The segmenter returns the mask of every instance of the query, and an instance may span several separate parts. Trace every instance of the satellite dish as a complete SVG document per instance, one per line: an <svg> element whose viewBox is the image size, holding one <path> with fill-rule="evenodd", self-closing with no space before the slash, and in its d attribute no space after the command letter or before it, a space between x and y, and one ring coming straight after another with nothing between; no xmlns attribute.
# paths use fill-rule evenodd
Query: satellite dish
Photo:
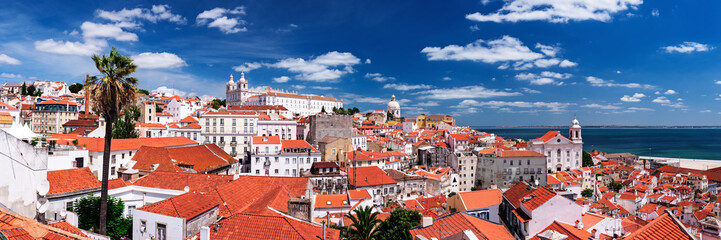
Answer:
<svg viewBox="0 0 721 240"><path fill-rule="evenodd" d="M48 199L43 197L43 198L38 199L38 200L36 203L37 211L40 213L44 213L48 210L49 206L49 204Z"/></svg>
<svg viewBox="0 0 721 240"><path fill-rule="evenodd" d="M41 180L36 189L39 195L44 196L48 194L50 186L49 185L49 181L48 181L44 179L42 180Z"/></svg>
<svg viewBox="0 0 721 240"><path fill-rule="evenodd" d="M189 186L185 186L184 189L185 192L189 192L190 189Z"/></svg>
<svg viewBox="0 0 721 240"><path fill-rule="evenodd" d="M60 216L64 218L65 217L67 216L67 212L64 210L63 209L60 213Z"/></svg>

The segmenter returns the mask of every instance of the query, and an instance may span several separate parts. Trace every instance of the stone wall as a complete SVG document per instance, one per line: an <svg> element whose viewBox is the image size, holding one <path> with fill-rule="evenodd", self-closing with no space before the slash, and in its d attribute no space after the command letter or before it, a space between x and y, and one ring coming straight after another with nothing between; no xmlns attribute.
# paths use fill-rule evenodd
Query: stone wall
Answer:
<svg viewBox="0 0 721 240"><path fill-rule="evenodd" d="M351 116L343 115L336 115L318 114L309 117L310 127L306 141L316 146L320 140L327 136L343 138L351 138L353 125Z"/></svg>

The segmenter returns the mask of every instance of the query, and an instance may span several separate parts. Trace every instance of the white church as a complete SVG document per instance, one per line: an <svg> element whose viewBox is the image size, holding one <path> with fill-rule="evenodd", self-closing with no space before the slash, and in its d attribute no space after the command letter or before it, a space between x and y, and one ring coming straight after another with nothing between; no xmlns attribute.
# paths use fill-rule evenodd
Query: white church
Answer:
<svg viewBox="0 0 721 240"><path fill-rule="evenodd" d="M274 89L270 87L253 89L248 87L248 82L245 78L244 73L241 73L240 79L236 82L234 82L232 73L226 87L226 105L281 105L286 108L289 112L303 116L313 115L319 113L323 110L329 112L334 108L343 108L343 101L338 99L328 97L313 95L302 95L295 92L288 92Z"/></svg>
<svg viewBox="0 0 721 240"><path fill-rule="evenodd" d="M581 127L578 120L575 117L569 130L569 138L565 137L558 131L549 131L541 137L528 141L528 148L533 151L543 154L547 156L547 168L548 172L567 171L573 169L577 169L582 167L582 158L583 144L581 131Z"/></svg>

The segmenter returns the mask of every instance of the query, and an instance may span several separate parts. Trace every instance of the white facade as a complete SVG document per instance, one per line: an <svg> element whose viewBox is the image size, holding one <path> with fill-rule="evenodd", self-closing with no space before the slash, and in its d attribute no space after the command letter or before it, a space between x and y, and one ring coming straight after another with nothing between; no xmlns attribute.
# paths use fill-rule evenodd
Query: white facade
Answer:
<svg viewBox="0 0 721 240"><path fill-rule="evenodd" d="M258 121L258 136L279 136L283 140L296 140L297 135L297 123L294 121L281 116L265 115L261 115Z"/></svg>
<svg viewBox="0 0 721 240"><path fill-rule="evenodd" d="M209 112L202 115L200 119L201 133L204 143L212 143L217 145L226 152L233 156L241 155L250 150L249 145L252 136L257 136L257 125L258 115L254 113L238 112Z"/></svg>
<svg viewBox="0 0 721 240"><path fill-rule="evenodd" d="M556 195L532 211L528 210L522 203L519 210L524 211L531 219L527 224L526 235L528 239L535 236L555 221L557 221L568 224L574 225L577 220L581 222L582 211L582 207L574 202L560 195L556 194Z"/></svg>
<svg viewBox="0 0 721 240"><path fill-rule="evenodd" d="M177 128L168 128L168 136L171 137L178 137L182 136L197 142L198 143L200 143L204 140L201 136L201 128L195 128L179 127Z"/></svg>
<svg viewBox="0 0 721 240"><path fill-rule="evenodd" d="M529 149L545 155L547 156L547 169L549 172L566 171L573 169L577 169L582 167L582 158L583 144L581 136L581 128L577 120L573 119L572 125L569 129L569 135L570 139L563 136L557 131L550 131L540 138L534 139L528 142Z"/></svg>
<svg viewBox="0 0 721 240"><path fill-rule="evenodd" d="M365 135L356 135L354 134L351 138L354 151L360 148L364 150L367 150L367 139Z"/></svg>
<svg viewBox="0 0 721 240"><path fill-rule="evenodd" d="M33 84L35 86L36 90L42 92L44 97L45 96L52 96L56 97L61 96L66 94L70 94L70 92L65 82L47 81L36 80Z"/></svg>
<svg viewBox="0 0 721 240"><path fill-rule="evenodd" d="M279 140L278 136L260 136L252 138L251 145L251 153L249 170L251 175L274 176L292 176L296 177L306 170L310 169L313 162L320 162L321 153L315 149L303 140ZM305 142L304 146L297 142Z"/></svg>
<svg viewBox="0 0 721 240"><path fill-rule="evenodd" d="M63 149L59 151L52 151L52 155L48 155L48 170L51 171L85 167L89 165L89 153L87 150L79 149Z"/></svg>
<svg viewBox="0 0 721 240"><path fill-rule="evenodd" d="M185 219L181 218L166 216L165 215L148 212L136 209L132 211L133 213L133 240L158 239L185 239ZM157 236L159 235L164 235L164 237Z"/></svg>
<svg viewBox="0 0 721 240"><path fill-rule="evenodd" d="M388 104L387 107L387 113L391 113L394 118L400 118L401 116L401 111L399 103L396 100L396 99L395 95L392 95L391 100Z"/></svg>
<svg viewBox="0 0 721 240"><path fill-rule="evenodd" d="M174 99L170 101L165 109L165 111L171 114L172 116L171 118L173 122L177 122L184 118L193 114L197 110L203 107L201 102L196 100L190 101L184 99L178 100Z"/></svg>
<svg viewBox="0 0 721 240"><path fill-rule="evenodd" d="M47 180L47 164L48 156L47 151L43 148L35 148L29 144L19 140L2 130L0 130L0 152L4 153L0 155L0 172L0 190L0 204L25 217L31 218L35 218L36 212L36 203L39 197L37 190L41 183L48 184Z"/></svg>

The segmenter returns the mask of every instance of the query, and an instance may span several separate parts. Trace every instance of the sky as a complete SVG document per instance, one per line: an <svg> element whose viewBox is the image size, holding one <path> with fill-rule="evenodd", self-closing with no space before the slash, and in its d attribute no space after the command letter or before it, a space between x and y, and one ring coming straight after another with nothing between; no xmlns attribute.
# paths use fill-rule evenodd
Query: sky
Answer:
<svg viewBox="0 0 721 240"><path fill-rule="evenodd" d="M122 54L131 56L138 66L139 88L174 93L185 96L214 96L225 99L225 84L232 73L236 80L243 71L251 87L270 87L306 94L322 95L342 99L345 107L357 107L363 111L383 109L394 93L400 103L403 116L425 114L452 114L459 125L490 126L568 125L575 116L584 125L721 125L721 21L719 1L658 1L624 0L589 1L579 0L385 1L93 1L9 1L0 8L0 84L42 80L81 82L86 74L98 74L90 57L94 54L107 54L113 46Z"/></svg>

